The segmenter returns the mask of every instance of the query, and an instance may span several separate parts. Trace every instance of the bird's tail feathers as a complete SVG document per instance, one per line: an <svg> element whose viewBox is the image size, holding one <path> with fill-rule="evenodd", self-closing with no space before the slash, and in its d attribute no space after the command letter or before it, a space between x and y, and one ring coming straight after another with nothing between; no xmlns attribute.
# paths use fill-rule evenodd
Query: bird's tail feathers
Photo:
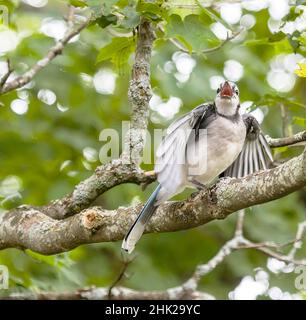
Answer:
<svg viewBox="0 0 306 320"><path fill-rule="evenodd" d="M145 229L146 225L147 224L157 208L156 203L156 199L161 187L160 184L151 195L142 209L137 218L129 230L124 239L122 245L122 249L126 251L130 254L134 249L136 244L141 237Z"/></svg>

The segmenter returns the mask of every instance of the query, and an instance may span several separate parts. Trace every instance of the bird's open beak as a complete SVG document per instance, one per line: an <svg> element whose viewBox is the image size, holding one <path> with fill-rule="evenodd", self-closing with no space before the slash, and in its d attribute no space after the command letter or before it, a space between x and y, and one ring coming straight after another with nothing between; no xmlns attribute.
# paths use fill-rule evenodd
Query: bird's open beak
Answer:
<svg viewBox="0 0 306 320"><path fill-rule="evenodd" d="M220 94L221 98L231 98L233 95L233 90L230 84L226 81L221 89Z"/></svg>

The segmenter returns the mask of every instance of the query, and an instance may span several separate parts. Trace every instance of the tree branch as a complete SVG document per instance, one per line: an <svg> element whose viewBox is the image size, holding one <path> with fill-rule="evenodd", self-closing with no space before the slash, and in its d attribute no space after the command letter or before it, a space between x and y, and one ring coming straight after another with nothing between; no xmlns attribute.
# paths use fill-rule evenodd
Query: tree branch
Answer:
<svg viewBox="0 0 306 320"><path fill-rule="evenodd" d="M153 43L155 36L153 29L150 22L143 18L142 18L138 28L138 38L135 56L135 60L132 71L132 78L130 82L128 94L132 109L130 129L125 138L125 149L121 157L125 163L134 163L139 166L141 159L141 154L143 150L145 142L146 131L148 123L149 111L149 102L152 96L150 80L150 61Z"/></svg>
<svg viewBox="0 0 306 320"><path fill-rule="evenodd" d="M132 107L131 124L130 129L125 139L125 149L119 160L115 160L108 164L97 167L93 175L76 186L72 194L68 195L62 199L56 200L38 210L53 218L62 219L75 214L86 208L101 194L117 185L128 182L132 182L145 185L155 180L155 172L144 173L138 166L141 159L141 155L145 142L145 137L148 121L149 111L148 104L151 97L150 72L150 61L153 42L155 38L151 23L142 18L138 30L138 38L134 65L132 71L132 77L129 88L129 97Z"/></svg>
<svg viewBox="0 0 306 320"><path fill-rule="evenodd" d="M239 30L235 32L233 32L231 36L227 35L227 38L219 43L217 46L210 48L205 49L200 52L203 54L207 54L212 53L220 49L224 46L230 41L237 37L241 32L243 30ZM174 38L168 38L168 40L180 50L183 52L190 54L191 53L199 53L197 52L188 50L178 39ZM159 29L164 33L165 32L163 28L160 25Z"/></svg>
<svg viewBox="0 0 306 320"><path fill-rule="evenodd" d="M185 299L212 300L216 299L211 295L197 290L190 295L182 295L182 292L176 288L173 288L162 291L139 291L123 287L117 287L113 289L111 300L174 300ZM42 292L20 293L12 294L8 296L0 296L0 300L81 300L108 300L108 288L100 288L93 287L73 291L75 292Z"/></svg>
<svg viewBox="0 0 306 320"><path fill-rule="evenodd" d="M279 147L294 145L298 145L304 142L306 142L306 131L302 131L304 132L300 132L294 135L289 137L279 138L272 138L268 136L266 136L266 138L270 146L270 147L274 148Z"/></svg>
<svg viewBox="0 0 306 320"><path fill-rule="evenodd" d="M247 207L267 202L284 196L301 188L306 185L306 151L304 153L275 168L259 172L240 179L228 178L219 180L216 185L195 195L183 202L169 202L161 205L146 228L146 232L166 232L187 229L205 224L215 219L224 219L231 213ZM37 208L21 206L0 216L0 249L11 247L22 248L27 248L43 254L53 254L70 250L82 244L113 241L121 240L141 209L141 204L126 208L121 206L116 210L107 210L97 207L88 208L73 216L63 220L55 220L47 216Z"/></svg>
<svg viewBox="0 0 306 320"><path fill-rule="evenodd" d="M4 85L0 89L0 95L8 92L22 87L30 82L38 72L44 68L55 58L62 53L63 50L66 45L72 38L78 34L87 27L92 17L88 17L87 19L75 28L69 21L69 27L64 37L60 40L52 47L49 50L45 57L40 60L29 70L22 75L13 80L9 82L4 83Z"/></svg>
<svg viewBox="0 0 306 320"><path fill-rule="evenodd" d="M78 213L89 206L97 197L115 186L125 183L148 184L152 182L156 179L154 172L144 172L136 166L132 164L123 164L120 158L110 163L97 167L94 173L88 178L77 185L72 193L61 199L55 200L49 204L40 208L35 208L46 215L56 219L63 219Z"/></svg>
<svg viewBox="0 0 306 320"><path fill-rule="evenodd" d="M11 64L9 59L7 59L7 66L8 70L5 75L1 78L0 83L0 91L1 93L1 88L3 88L3 87L7 81L9 77L13 71L11 67Z"/></svg>
<svg viewBox="0 0 306 320"><path fill-rule="evenodd" d="M234 237L225 243L219 251L206 263L197 266L192 276L185 282L182 285L162 291L138 291L117 285L122 278L130 261L127 261L123 266L123 268L116 280L109 288L99 288L93 287L81 289L71 292L42 292L20 293L14 293L7 296L0 296L0 300L77 300L81 299L94 300L136 300L140 299L161 300L197 299L206 300L213 300L216 298L207 293L198 290L199 283L202 278L214 270L217 266L223 262L225 258L237 250L246 249L255 249L262 252L267 255L288 263L292 263L296 265L306 265L306 260L295 260L296 251L301 247L301 242L306 225L306 221L299 224L294 241L289 242L294 245L288 255L282 255L269 248L280 248L288 245L288 243L283 244L265 243L254 243L244 237L242 229L244 213L244 210L241 210L237 223Z"/></svg>

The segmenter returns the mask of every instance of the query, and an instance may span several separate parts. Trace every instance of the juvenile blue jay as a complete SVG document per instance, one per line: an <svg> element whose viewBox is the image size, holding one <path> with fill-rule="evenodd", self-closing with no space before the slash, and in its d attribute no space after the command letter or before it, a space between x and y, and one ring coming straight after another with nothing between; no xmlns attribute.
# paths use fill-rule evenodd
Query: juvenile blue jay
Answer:
<svg viewBox="0 0 306 320"><path fill-rule="evenodd" d="M187 187L191 187L200 189L211 184L220 176L241 177L260 170L269 168L272 164L273 160L269 146L256 119L250 114L240 115L239 110L240 105L239 98L239 90L235 84L225 81L218 89L214 102L202 104L172 123L167 130L167 134L157 149L155 170L159 184L146 203L125 237L121 247L130 254L144 231L146 225L159 205L173 196L181 192Z"/></svg>

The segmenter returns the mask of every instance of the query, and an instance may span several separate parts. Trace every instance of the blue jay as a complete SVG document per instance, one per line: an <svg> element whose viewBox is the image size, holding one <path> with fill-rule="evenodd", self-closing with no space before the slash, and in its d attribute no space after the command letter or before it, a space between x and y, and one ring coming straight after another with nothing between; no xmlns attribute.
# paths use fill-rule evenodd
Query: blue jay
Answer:
<svg viewBox="0 0 306 320"><path fill-rule="evenodd" d="M256 119L250 114L241 115L239 111L240 105L238 88L234 83L226 81L218 88L214 102L200 105L171 124L167 130L165 137L157 149L155 170L159 184L148 200L123 240L122 247L126 252L131 253L144 231L146 225L159 205L173 196L181 192L187 187L200 189L211 184L220 176L242 177L254 172L271 167L273 160L269 146Z"/></svg>

